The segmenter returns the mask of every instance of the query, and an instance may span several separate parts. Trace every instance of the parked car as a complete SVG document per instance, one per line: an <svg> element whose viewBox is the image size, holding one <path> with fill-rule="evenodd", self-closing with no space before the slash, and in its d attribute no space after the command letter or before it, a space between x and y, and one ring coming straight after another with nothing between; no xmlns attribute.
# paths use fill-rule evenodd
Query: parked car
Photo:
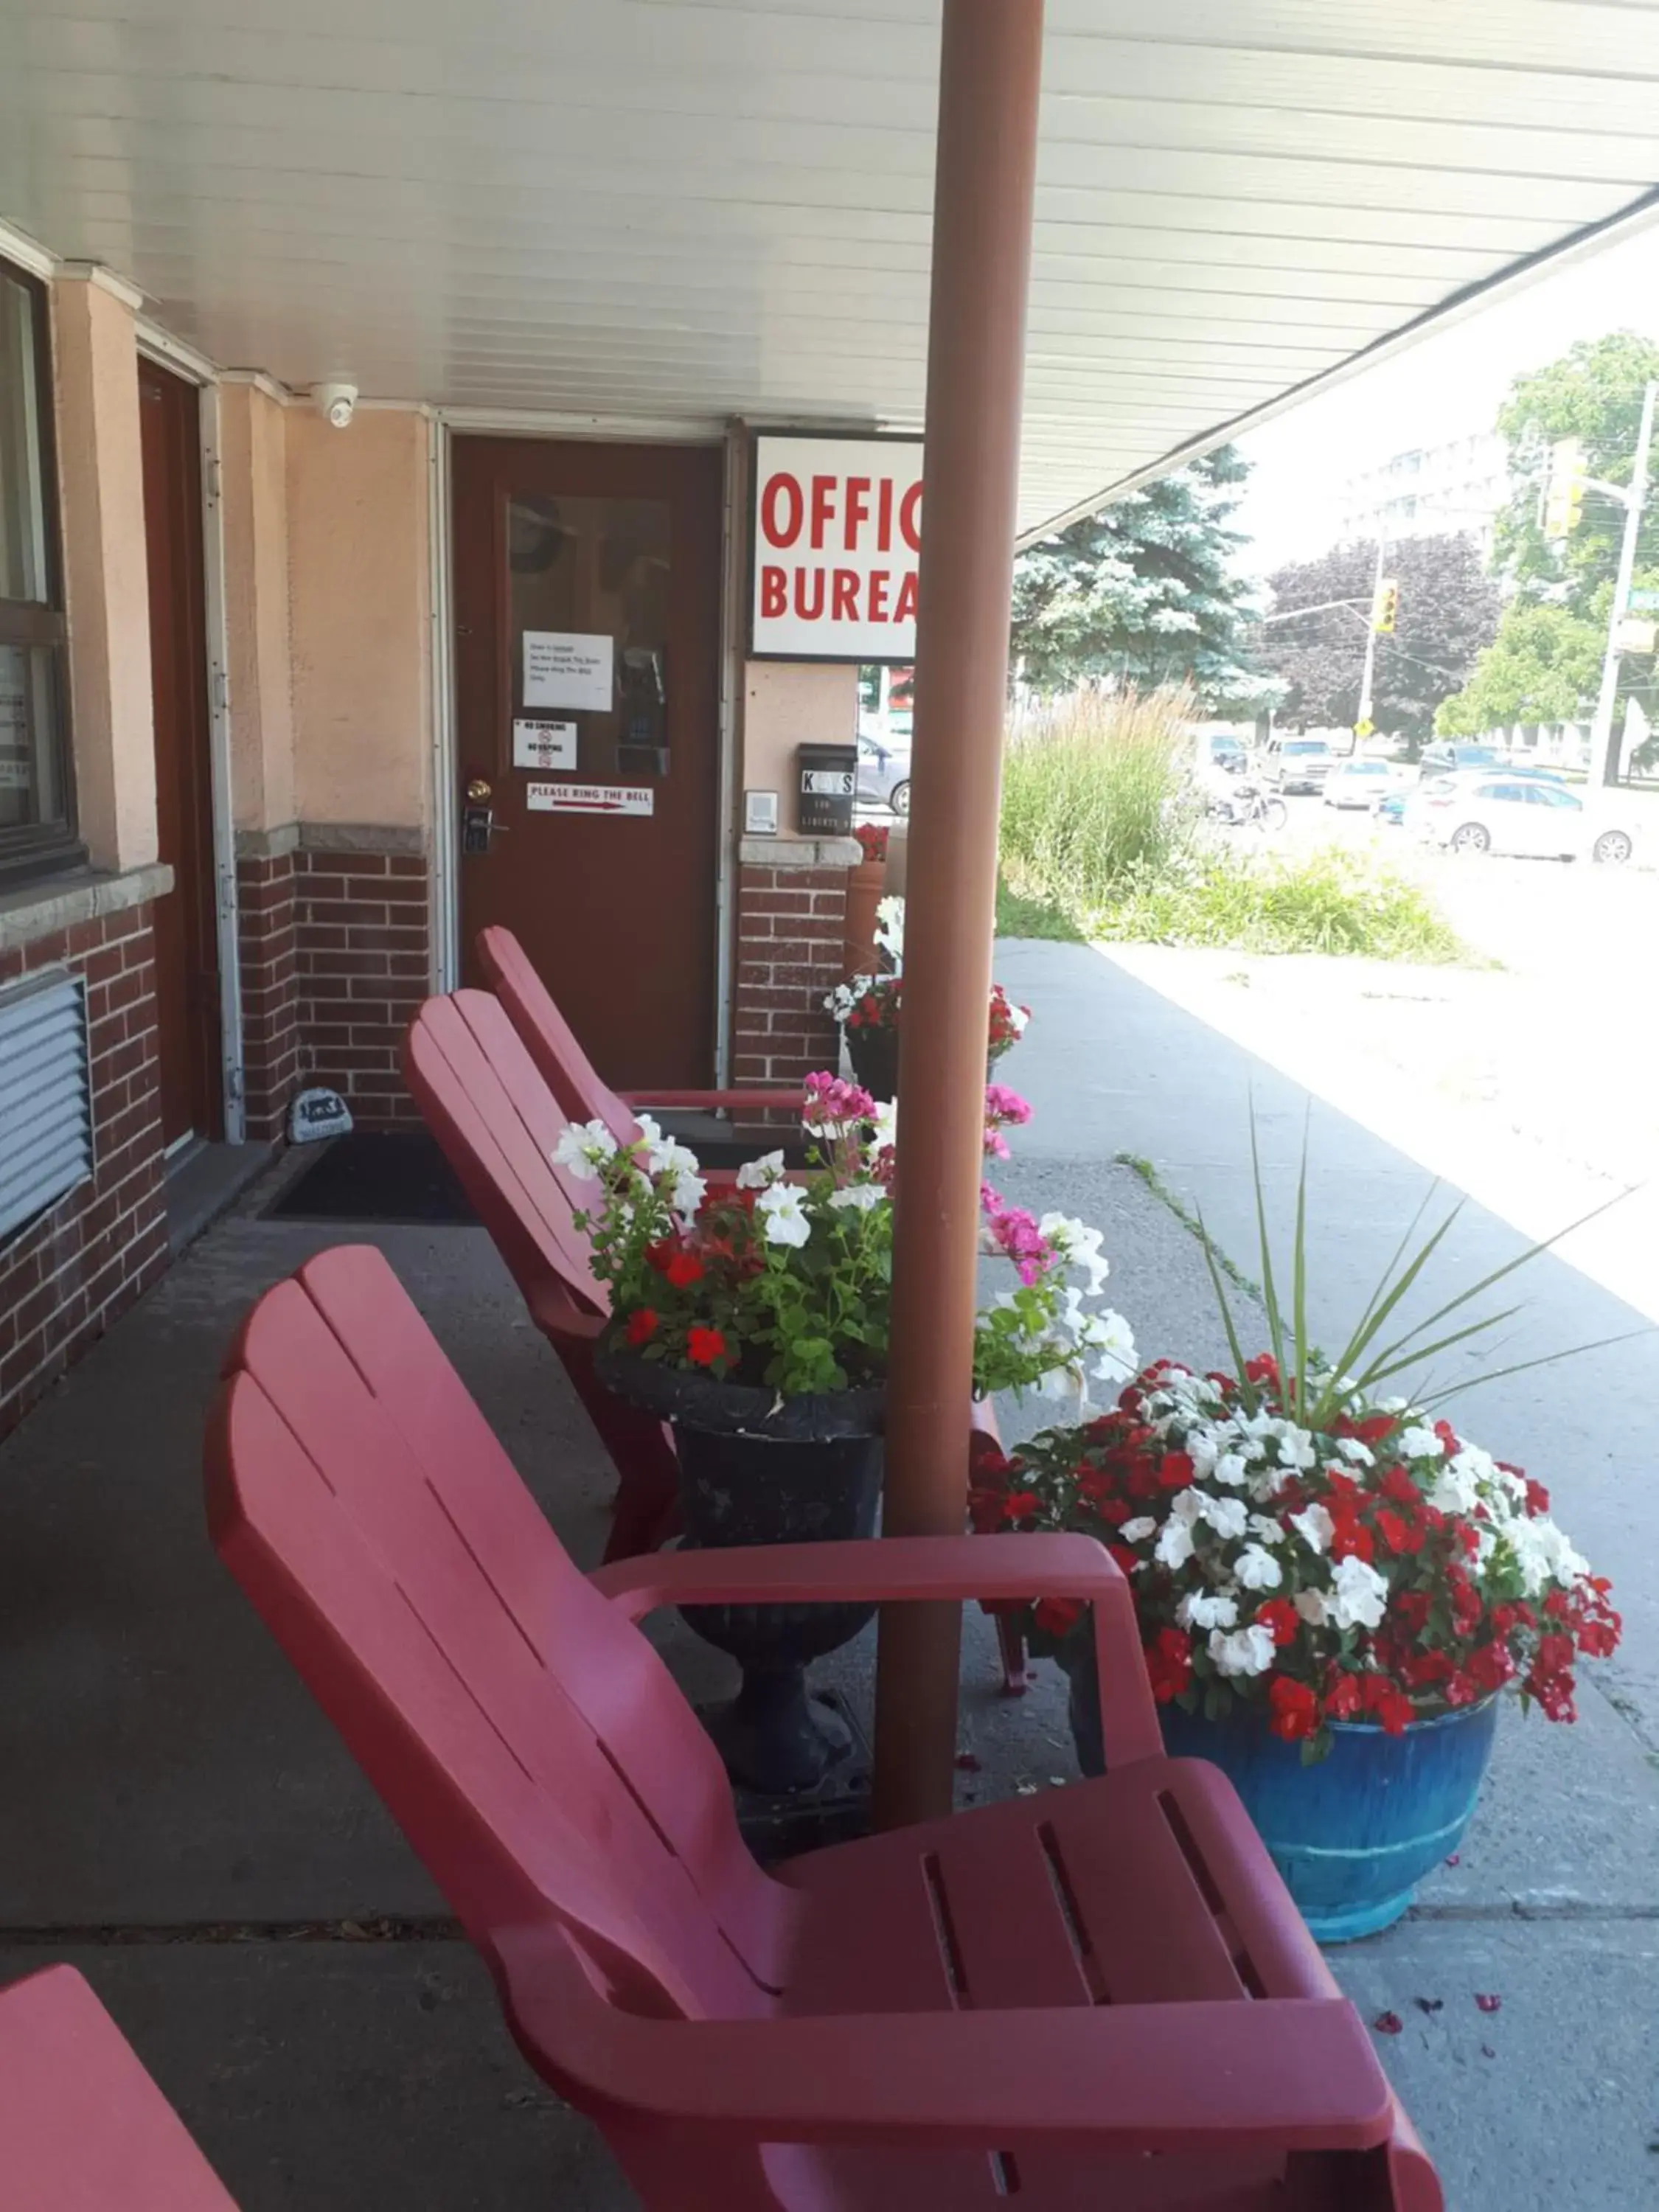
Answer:
<svg viewBox="0 0 1659 2212"><path fill-rule="evenodd" d="M1196 740L1197 762L1200 773L1208 769L1219 769L1230 774L1242 774L1248 766L1249 754L1243 741L1231 732L1210 732L1200 734Z"/></svg>
<svg viewBox="0 0 1659 2212"><path fill-rule="evenodd" d="M855 792L857 803L865 805L887 805L896 815L908 815L909 799L910 756L908 738L902 747L890 739L885 742L863 733L858 740L858 759Z"/></svg>
<svg viewBox="0 0 1659 2212"><path fill-rule="evenodd" d="M1400 772L1395 765L1380 758L1355 757L1334 761L1324 781L1323 804L1330 808L1370 808L1401 784Z"/></svg>
<svg viewBox="0 0 1659 2212"><path fill-rule="evenodd" d="M1417 787L1401 783L1383 793L1373 801L1373 811L1376 820L1385 826L1400 827L1403 825L1407 801Z"/></svg>
<svg viewBox="0 0 1659 2212"><path fill-rule="evenodd" d="M1316 795L1322 791L1334 761L1329 744L1322 738L1289 737L1271 738L1262 759L1264 778L1282 793L1304 792Z"/></svg>
<svg viewBox="0 0 1659 2212"><path fill-rule="evenodd" d="M1436 740L1423 747L1418 770L1420 780L1481 768L1500 768L1505 765L1503 756L1490 747L1474 743Z"/></svg>
<svg viewBox="0 0 1659 2212"><path fill-rule="evenodd" d="M1620 865L1632 857L1635 839L1629 827L1587 805L1583 798L1564 785L1534 776L1511 774L1486 775L1477 772L1437 777L1419 785L1406 801L1406 825L1423 840L1462 854L1498 853L1573 860L1586 854L1596 861Z"/></svg>

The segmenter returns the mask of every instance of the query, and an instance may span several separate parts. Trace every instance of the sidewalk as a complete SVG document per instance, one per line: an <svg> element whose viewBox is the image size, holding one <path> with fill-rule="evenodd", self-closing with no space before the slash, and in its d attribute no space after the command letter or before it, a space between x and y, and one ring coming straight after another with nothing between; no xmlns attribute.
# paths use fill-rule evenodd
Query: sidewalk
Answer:
<svg viewBox="0 0 1659 2212"><path fill-rule="evenodd" d="M82 1966L248 2212L623 2212L634 2201L594 2133L540 2087L509 2045L488 1981L423 1874L206 1544L198 1476L200 1425L228 1339L249 1302L313 1251L354 1233L258 1218L270 1182L200 1243L0 1450L0 1627L7 1691L0 1717L0 1980L59 1956ZM1443 1873L1413 1922L1334 1960L1368 2018L1391 2009L1406 2031L1379 2045L1446 2177L1452 2212L1635 2212L1655 2185L1649 2039L1659 1947L1659 1781L1635 1732L1595 1691L1577 1731L1506 1723L1487 1802L1461 1868ZM1005 945L998 971L1039 1016L1007 1073L1038 1109L997 1180L1012 1197L1079 1212L1105 1227L1116 1295L1149 1353L1163 1346L1210 1361L1223 1346L1193 1237L1115 1152L1143 1152L1213 1218L1225 1243L1249 1265L1240 1157L1243 1055L1084 949ZM609 1471L481 1231L385 1229L374 1232L576 1558L596 1559L608 1517ZM968 1613L961 1742L981 1764L961 1780L964 1800L1075 1778L1057 1676L1021 1702L1000 1698L988 1623ZM1589 1508L1646 1447L1609 1414L1595 1454L1533 1431L1528 1401L1507 1406L1504 1436L1484 1427L1558 1484L1568 1528L1613 1567L1627 1603L1654 1560L1588 1524ZM1347 1237L1379 1233L1406 1170L1328 1116ZM699 1697L719 1687L725 1662L671 1627L670 1661ZM1300 1103L1263 1075L1279 1159L1299 1141ZM869 1638L840 1661L842 1686L868 1698ZM1475 1990L1501 1995L1498 2015L1475 2011Z"/></svg>

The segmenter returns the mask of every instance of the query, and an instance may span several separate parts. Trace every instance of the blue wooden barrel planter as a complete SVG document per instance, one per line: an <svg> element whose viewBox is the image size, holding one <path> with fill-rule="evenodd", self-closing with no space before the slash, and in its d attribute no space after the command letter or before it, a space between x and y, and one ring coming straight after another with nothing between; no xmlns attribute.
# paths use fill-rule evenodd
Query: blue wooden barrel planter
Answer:
<svg viewBox="0 0 1659 2212"><path fill-rule="evenodd" d="M1475 1705L1413 1723L1395 1737L1370 1724L1334 1723L1332 1751L1324 1760L1304 1765L1298 1746L1274 1737L1260 1712L1240 1707L1224 1722L1210 1722L1172 1705L1159 1709L1165 1745L1170 1756L1205 1758L1231 1779L1316 1941L1334 1944L1377 1933L1405 1914L1419 1881L1456 1849L1474 1809L1498 1723L1498 1701L1492 1697ZM1093 1650L1087 1642L1066 1654L1073 1730L1085 1774L1104 1772Z"/></svg>

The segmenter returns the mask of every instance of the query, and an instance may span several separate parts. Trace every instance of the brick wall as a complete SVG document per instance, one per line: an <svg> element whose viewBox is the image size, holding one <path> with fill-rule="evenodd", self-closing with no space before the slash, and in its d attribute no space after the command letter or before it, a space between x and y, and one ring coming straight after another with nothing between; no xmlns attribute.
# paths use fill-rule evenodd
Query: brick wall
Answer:
<svg viewBox="0 0 1659 2212"><path fill-rule="evenodd" d="M822 1002L841 977L846 911L846 866L763 865L745 859L739 867L732 1070L734 1086L789 1084L817 1069L836 1069L839 1064L839 1032Z"/></svg>
<svg viewBox="0 0 1659 2212"><path fill-rule="evenodd" d="M419 1123L419 1114L398 1069L403 1031L430 988L428 866L423 856L398 853L303 848L296 854L295 910L301 1029L312 1081L340 1091L359 1121L370 1124Z"/></svg>
<svg viewBox="0 0 1659 2212"><path fill-rule="evenodd" d="M300 1085L304 1063L295 898L297 853L288 850L241 855L238 860L239 933L243 1017L246 1132L249 1141L269 1142L282 1135L288 1103Z"/></svg>
<svg viewBox="0 0 1659 2212"><path fill-rule="evenodd" d="M94 1177L0 1245L0 1436L13 1427L27 1408L165 1270L168 1254L161 1149L151 905L145 902L0 952L0 987L48 967L64 966L87 976L95 1133Z"/></svg>

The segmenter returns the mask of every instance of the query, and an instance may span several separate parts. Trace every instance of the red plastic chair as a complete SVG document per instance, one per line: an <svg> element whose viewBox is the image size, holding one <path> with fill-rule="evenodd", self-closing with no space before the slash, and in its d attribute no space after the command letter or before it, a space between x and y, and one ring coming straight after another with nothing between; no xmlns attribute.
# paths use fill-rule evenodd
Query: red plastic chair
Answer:
<svg viewBox="0 0 1659 2212"><path fill-rule="evenodd" d="M990 2206L1014 2192L1033 2210L1441 2212L1434 2172L1391 2096L1362 2023L1334 1984L1228 1783L1209 1766L1163 1757L1127 1586L1102 1547L1079 1535L968 1536L658 1555L579 1574L379 1253L330 1251L263 1298L243 1328L207 1437L209 1521L218 1551L346 1741L491 1967L520 2048L548 2083L594 2119L650 2212L844 2212ZM1103 1779L814 1854L766 1875L743 1848L719 1759L636 1621L654 1606L692 1601L799 1603L856 1595L883 1600L1068 1595L1094 1603L1109 1774Z"/></svg>
<svg viewBox="0 0 1659 2212"><path fill-rule="evenodd" d="M552 1150L568 1117L544 1082L498 1000L489 993L465 990L426 1000L405 1034L404 1075L425 1120L522 1293L532 1318L556 1352L618 1473L618 1491L605 1558L623 1558L664 1542L677 1525L678 1464L670 1434L660 1421L620 1400L599 1382L592 1370L592 1350L609 1313L605 1288L590 1273L587 1243L571 1218L584 1190L552 1161Z"/></svg>
<svg viewBox="0 0 1659 2212"><path fill-rule="evenodd" d="M617 1094L602 1081L514 933L495 925L479 932L476 945L484 973L541 1076L563 1109L566 1120L603 1121L619 1143L632 1144L641 1133L635 1109L640 1106L702 1110L789 1110L799 1115L804 1097L803 1088L657 1091Z"/></svg>
<svg viewBox="0 0 1659 2212"><path fill-rule="evenodd" d="M232 2199L80 1972L57 1964L0 1990L0 2205L8 2212L237 2212Z"/></svg>

